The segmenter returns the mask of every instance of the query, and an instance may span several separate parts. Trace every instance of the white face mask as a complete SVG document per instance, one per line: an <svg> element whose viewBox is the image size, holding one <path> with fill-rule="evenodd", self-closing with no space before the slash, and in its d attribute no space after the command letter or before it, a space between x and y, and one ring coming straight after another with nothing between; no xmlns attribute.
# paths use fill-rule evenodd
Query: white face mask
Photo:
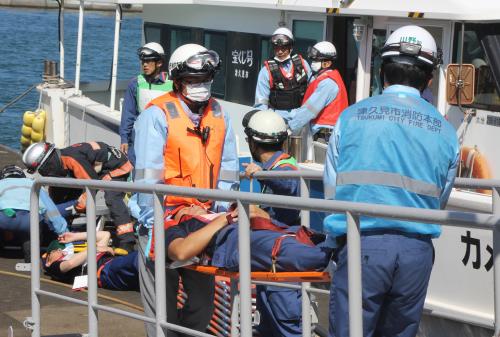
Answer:
<svg viewBox="0 0 500 337"><path fill-rule="evenodd" d="M209 81L207 82L188 84L184 84L185 88L186 94L185 96L190 100L196 102L206 102L211 96L211 86L213 81Z"/></svg>
<svg viewBox="0 0 500 337"><path fill-rule="evenodd" d="M315 62L311 62L310 67L311 65L311 70L315 73L319 72L321 70L322 62L320 61L313 61Z"/></svg>

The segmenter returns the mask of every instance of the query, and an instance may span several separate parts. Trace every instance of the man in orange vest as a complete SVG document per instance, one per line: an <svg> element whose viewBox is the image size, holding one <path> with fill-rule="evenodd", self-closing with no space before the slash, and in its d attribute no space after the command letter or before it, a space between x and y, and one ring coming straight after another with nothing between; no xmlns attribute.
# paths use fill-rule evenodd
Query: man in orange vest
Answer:
<svg viewBox="0 0 500 337"><path fill-rule="evenodd" d="M334 61L337 55L336 49L332 43L327 41L322 41L309 48L308 55L311 61L311 68L313 73L313 77L310 82L306 91L301 107L290 111L286 116L282 116L286 119L291 130L295 132L310 123L312 135L324 129L332 130L340 114L348 105L348 95L343 81L339 73L334 67ZM313 138L309 135L309 142ZM312 148L308 144L307 148ZM313 159L308 155L309 159Z"/></svg>
<svg viewBox="0 0 500 337"><path fill-rule="evenodd" d="M134 127L136 156L136 181L151 184L166 184L184 187L213 188L229 190L238 188L239 165L236 148L236 141L229 118L215 99L211 98L211 86L220 61L217 53L197 44L186 44L178 48L172 53L169 63L169 78L174 81L173 90L151 101L147 109L140 114ZM168 269L166 290L167 294L167 313L168 321L200 331L205 331L213 311L214 277L183 269ZM154 225L165 225L153 223L153 200L151 194L138 194L137 203L139 210L139 272L141 295L146 315L155 317L154 258L152 234ZM219 210L218 205L209 200L167 195L164 200L167 225L180 209L193 206L205 209ZM178 311L176 306L179 275L182 279L183 286L188 298L182 309ZM148 336L156 336L155 324L146 324ZM168 336L184 336L173 331L168 331Z"/></svg>

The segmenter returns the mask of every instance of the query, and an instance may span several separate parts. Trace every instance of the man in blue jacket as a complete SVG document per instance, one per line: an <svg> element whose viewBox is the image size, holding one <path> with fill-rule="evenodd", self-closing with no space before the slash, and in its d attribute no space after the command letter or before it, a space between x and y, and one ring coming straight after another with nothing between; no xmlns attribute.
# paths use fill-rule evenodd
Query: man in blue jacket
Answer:
<svg viewBox="0 0 500 337"><path fill-rule="evenodd" d="M15 165L6 165L0 172L0 230L12 232L16 238L26 241L29 240L30 226L30 191L33 184L33 180L26 177L22 169ZM61 215L57 207L51 199L46 191L42 189L40 192L40 205L41 225L48 226L51 231L58 235L60 235L67 231L67 222ZM60 204L61 210L70 205ZM29 257L26 250L25 255L25 260Z"/></svg>
<svg viewBox="0 0 500 337"><path fill-rule="evenodd" d="M329 142L324 178L325 188L330 196L337 200L431 209L444 208L450 195L458 163L459 146L454 129L432 105L421 98L421 93L427 86L434 70L439 65L439 54L434 40L430 33L418 26L404 26L393 32L382 50L382 63L381 75L385 88L382 94L364 100L346 109L339 118ZM412 337L417 333L432 267L434 250L431 239L439 236L441 232L440 225L362 216L360 220L362 258L363 336L389 336ZM345 215L329 215L324 222L324 228L337 248L337 267L332 282L330 304L330 336L349 336L346 224Z"/></svg>
<svg viewBox="0 0 500 337"><path fill-rule="evenodd" d="M128 154L129 159L134 166L135 164L135 155L133 145L133 126L138 116L145 108L148 103L153 99L172 89L172 83L165 72L161 72L164 62L164 49L159 43L151 42L146 44L138 50L138 56L141 63L142 73L130 81L126 90L124 100L119 131L121 141L120 150Z"/></svg>

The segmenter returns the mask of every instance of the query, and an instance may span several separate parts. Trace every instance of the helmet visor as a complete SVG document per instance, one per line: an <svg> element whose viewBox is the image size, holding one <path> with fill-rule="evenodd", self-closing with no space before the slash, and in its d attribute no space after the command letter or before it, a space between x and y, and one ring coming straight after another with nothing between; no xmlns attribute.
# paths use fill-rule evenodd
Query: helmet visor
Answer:
<svg viewBox="0 0 500 337"><path fill-rule="evenodd" d="M271 38L271 42L273 46L288 46L292 44L292 40L287 36L282 34L276 34L278 35L273 35Z"/></svg>
<svg viewBox="0 0 500 337"><path fill-rule="evenodd" d="M333 60L335 59L335 55L329 54L325 54L320 52L319 50L312 46L309 46L307 52L308 58L314 60Z"/></svg>
<svg viewBox="0 0 500 337"><path fill-rule="evenodd" d="M422 46L419 44L410 43L406 42L400 42L400 43L388 45L384 46L381 51L382 55L385 54L389 56L402 55L414 57L419 59L426 63L435 66L439 66L442 62L441 57L442 53L438 48L437 55L432 53L422 50Z"/></svg>
<svg viewBox="0 0 500 337"><path fill-rule="evenodd" d="M218 68L220 61L219 55L213 50L208 51L204 52L194 55L190 57L186 60L186 66L191 69L196 70L210 69L210 68L214 69Z"/></svg>
<svg viewBox="0 0 500 337"><path fill-rule="evenodd" d="M143 61L146 60L152 60L156 61L161 59L161 55L156 52L156 51L146 47L142 47L137 50L138 58Z"/></svg>

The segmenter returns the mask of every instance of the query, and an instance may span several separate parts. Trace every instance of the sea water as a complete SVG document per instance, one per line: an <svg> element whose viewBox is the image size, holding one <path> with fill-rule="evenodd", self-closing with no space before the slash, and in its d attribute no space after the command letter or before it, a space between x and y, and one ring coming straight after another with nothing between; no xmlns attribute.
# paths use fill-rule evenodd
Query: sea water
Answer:
<svg viewBox="0 0 500 337"><path fill-rule="evenodd" d="M59 62L59 52L58 9L27 9L0 7L0 109L31 86L42 81L43 60L53 60ZM113 50L115 12L106 12L86 11L84 17L83 42L80 81L110 80ZM136 52L141 45L142 31L142 19L135 14L124 14L121 27L118 70L118 79L129 79L141 71ZM2 131L0 135L0 144L6 145L14 149L20 149L20 131L24 111L38 108L39 95L35 88L28 95L0 114L0 123ZM78 11L64 10L64 21L65 78L71 81L75 79L75 72L78 20Z"/></svg>

